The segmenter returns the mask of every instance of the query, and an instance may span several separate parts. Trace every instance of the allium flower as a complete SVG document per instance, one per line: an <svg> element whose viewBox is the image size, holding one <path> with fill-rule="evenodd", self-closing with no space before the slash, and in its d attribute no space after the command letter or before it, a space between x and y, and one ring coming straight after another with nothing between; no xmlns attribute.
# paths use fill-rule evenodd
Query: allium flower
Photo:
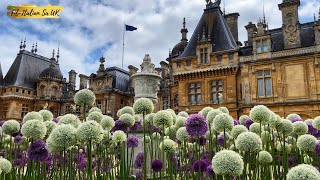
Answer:
<svg viewBox="0 0 320 180"><path fill-rule="evenodd" d="M166 109L166 111L168 111L172 116L173 120L173 124L175 124L176 120L176 115L174 110L170 109Z"/></svg>
<svg viewBox="0 0 320 180"><path fill-rule="evenodd" d="M104 128L102 129L110 130L115 126L115 122L113 118L109 116L105 115L104 115L100 122L100 125Z"/></svg>
<svg viewBox="0 0 320 180"><path fill-rule="evenodd" d="M319 156L320 158L320 140L318 141L317 141L315 149L315 151L318 157Z"/></svg>
<svg viewBox="0 0 320 180"><path fill-rule="evenodd" d="M52 122L57 123L59 122L59 118L54 118L53 117Z"/></svg>
<svg viewBox="0 0 320 180"><path fill-rule="evenodd" d="M2 125L7 121L3 120L0 120L0 127L2 127Z"/></svg>
<svg viewBox="0 0 320 180"><path fill-rule="evenodd" d="M43 117L43 121L51 121L53 119L53 115L51 111L47 110L40 110L39 112L42 116Z"/></svg>
<svg viewBox="0 0 320 180"><path fill-rule="evenodd" d="M142 127L141 122L142 121L135 121L134 125L129 128L130 131L136 131L140 128Z"/></svg>
<svg viewBox="0 0 320 180"><path fill-rule="evenodd" d="M250 117L254 122L264 124L268 124L268 123L270 119L270 111L266 106L262 105L256 105L258 106L254 106L250 111Z"/></svg>
<svg viewBox="0 0 320 180"><path fill-rule="evenodd" d="M72 125L68 124L63 124L58 126L51 132L51 133L48 138L47 141L50 152L58 151L68 149L68 148L76 143L77 136L76 134L76 130Z"/></svg>
<svg viewBox="0 0 320 180"><path fill-rule="evenodd" d="M130 114L129 114L125 113L127 114L123 114L119 117L119 121L120 119L123 123L125 125L128 127L130 127L134 125L135 121L134 117Z"/></svg>
<svg viewBox="0 0 320 180"><path fill-rule="evenodd" d="M291 119L297 118L301 119L301 117L297 114L290 114L285 118L288 120L293 120Z"/></svg>
<svg viewBox="0 0 320 180"><path fill-rule="evenodd" d="M305 155L304 158L304 162L308 164L311 164L312 166L313 158L307 155Z"/></svg>
<svg viewBox="0 0 320 180"><path fill-rule="evenodd" d="M178 116L181 116L187 118L189 116L187 112L186 111L182 111L178 113Z"/></svg>
<svg viewBox="0 0 320 180"><path fill-rule="evenodd" d="M298 122L303 120L300 118L292 118L290 121L293 123Z"/></svg>
<svg viewBox="0 0 320 180"><path fill-rule="evenodd" d="M26 137L26 138L37 139L41 139L45 137L47 130L46 126L45 125L42 121L36 120L28 120L27 122L22 125L21 131L22 135Z"/></svg>
<svg viewBox="0 0 320 180"><path fill-rule="evenodd" d="M174 140L169 139L165 139L164 141L160 143L160 148L162 151L169 152L174 152L176 150L177 146L176 142L172 141Z"/></svg>
<svg viewBox="0 0 320 180"><path fill-rule="evenodd" d="M118 143L126 141L127 137L126 139L126 135L123 131L117 130L119 131L115 131L112 136L112 140L114 143Z"/></svg>
<svg viewBox="0 0 320 180"><path fill-rule="evenodd" d="M216 175L215 174L213 170L211 165L208 165L206 171L206 175L211 178L212 178Z"/></svg>
<svg viewBox="0 0 320 180"><path fill-rule="evenodd" d="M1 157L0 158L0 174L3 172L5 174L9 173L11 171L12 167L12 166L11 162L6 159L5 159Z"/></svg>
<svg viewBox="0 0 320 180"><path fill-rule="evenodd" d="M156 127L161 128L166 127L164 128L171 126L173 123L173 118L169 111L165 110L161 110L163 111L159 111L154 115L153 119L153 123Z"/></svg>
<svg viewBox="0 0 320 180"><path fill-rule="evenodd" d="M185 122L187 118L182 116L178 116L177 115L176 120L175 126L178 128L183 127L184 126L184 122Z"/></svg>
<svg viewBox="0 0 320 180"><path fill-rule="evenodd" d="M155 160L151 162L151 167L153 171L157 172L161 171L163 164L162 166L162 161L160 160Z"/></svg>
<svg viewBox="0 0 320 180"><path fill-rule="evenodd" d="M71 114L67 114L61 117L60 118L58 123L59 125L64 124L70 124L76 128L78 128L78 127L81 123L80 119L75 115Z"/></svg>
<svg viewBox="0 0 320 180"><path fill-rule="evenodd" d="M249 131L260 135L260 123L254 123L250 125L249 130ZM263 128L261 125L261 130L262 132Z"/></svg>
<svg viewBox="0 0 320 180"><path fill-rule="evenodd" d="M256 134L252 132L244 132L239 135L238 136L235 142L236 148L242 151L249 151L253 152L254 151L259 151L262 147L262 141L260 137Z"/></svg>
<svg viewBox="0 0 320 180"><path fill-rule="evenodd" d="M226 114L229 114L229 110L225 107L220 107L217 109Z"/></svg>
<svg viewBox="0 0 320 180"><path fill-rule="evenodd" d="M134 163L134 167L139 169L143 167L144 161L144 154L145 153L142 152L138 153L135 159Z"/></svg>
<svg viewBox="0 0 320 180"><path fill-rule="evenodd" d="M181 141L184 142L182 141L187 141L189 138L190 137L186 129L186 127L181 127L177 130L176 134L176 138Z"/></svg>
<svg viewBox="0 0 320 180"><path fill-rule="evenodd" d="M238 176L242 174L244 167L244 165L242 157L237 153L233 151L229 150L224 150L217 152L217 154L213 157L212 162L212 167L215 174L221 175L225 175Z"/></svg>
<svg viewBox="0 0 320 180"><path fill-rule="evenodd" d="M300 150L308 152L314 152L315 150L316 145L317 141L317 140L314 136L306 134L307 135L303 135L299 137L298 136L297 142L297 146Z"/></svg>
<svg viewBox="0 0 320 180"><path fill-rule="evenodd" d="M151 142L151 140L150 136L146 136L144 137L146 138L142 137L142 142L145 142L147 144Z"/></svg>
<svg viewBox="0 0 320 180"><path fill-rule="evenodd" d="M22 142L22 136L18 135L14 137L14 143L19 144L23 143Z"/></svg>
<svg viewBox="0 0 320 180"><path fill-rule="evenodd" d="M124 114L129 114L133 116L135 115L133 108L129 106L126 106L121 109L120 110L120 116Z"/></svg>
<svg viewBox="0 0 320 180"><path fill-rule="evenodd" d="M153 109L154 111L154 106L152 101L150 99L146 98L140 98L134 102L133 108L135 113L138 114L146 114L144 115L152 113Z"/></svg>
<svg viewBox="0 0 320 180"><path fill-rule="evenodd" d="M49 156L49 152L46 146L46 145L45 141L40 140L36 140L28 147L27 154L28 159L38 161L45 161L48 156Z"/></svg>
<svg viewBox="0 0 320 180"><path fill-rule="evenodd" d="M31 111L33 112L28 112L23 118L23 123L25 123L30 120L36 120L43 121L43 117L39 112Z"/></svg>
<svg viewBox="0 0 320 180"><path fill-rule="evenodd" d="M189 116L185 122L185 126L188 133L191 137L194 137L201 136L205 135L206 131L208 131L208 125L206 120L202 115L198 114L193 114Z"/></svg>
<svg viewBox="0 0 320 180"><path fill-rule="evenodd" d="M155 132L151 135L152 139L159 140L160 140L161 137L160 133L156 132Z"/></svg>
<svg viewBox="0 0 320 180"><path fill-rule="evenodd" d="M206 118L208 113L212 110L214 110L214 108L210 107L206 107L201 110L203 116Z"/></svg>
<svg viewBox="0 0 320 180"><path fill-rule="evenodd" d="M273 140L273 138L269 131L262 131L261 136L262 141L265 142L272 140Z"/></svg>
<svg viewBox="0 0 320 180"><path fill-rule="evenodd" d="M302 121L297 121L293 123L293 133L297 134L298 135L303 135L307 133L308 132L308 128L307 124Z"/></svg>
<svg viewBox="0 0 320 180"><path fill-rule="evenodd" d="M204 159L200 160L200 161L198 160L194 161L193 166L193 170L196 172L203 172L207 170L207 166L209 165L207 161ZM200 169L199 167L200 165Z"/></svg>
<svg viewBox="0 0 320 180"><path fill-rule="evenodd" d="M306 122L305 120L306 125L307 123L308 129L308 134L314 135L314 136L318 134L318 130L317 129L313 127L312 122Z"/></svg>
<svg viewBox="0 0 320 180"><path fill-rule="evenodd" d="M238 136L240 134L244 132L248 132L248 129L243 125L236 125L236 127L235 125L231 131L231 136L236 139Z"/></svg>
<svg viewBox="0 0 320 180"><path fill-rule="evenodd" d="M10 120L6 121L2 126L2 129L3 133L7 134L8 135L12 135L19 132L20 128L20 124L15 120Z"/></svg>
<svg viewBox="0 0 320 180"><path fill-rule="evenodd" d="M141 116L137 114L134 115L135 122L141 122Z"/></svg>
<svg viewBox="0 0 320 180"><path fill-rule="evenodd" d="M87 117L87 120L93 120L99 123L100 123L103 117L103 114L99 112L95 111L90 113L89 113Z"/></svg>
<svg viewBox="0 0 320 180"><path fill-rule="evenodd" d="M292 145L287 143L284 144L284 146L283 145L283 142L278 142L276 146L276 149L281 152L282 150L283 152L283 148L284 147L284 148L285 152L290 153L292 148Z"/></svg>
<svg viewBox="0 0 320 180"><path fill-rule="evenodd" d="M214 128L217 132L230 131L231 131L234 126L233 118L230 115L223 113L218 115L214 118L213 122L213 126Z"/></svg>
<svg viewBox="0 0 320 180"><path fill-rule="evenodd" d="M90 106L94 104L96 99L95 95L91 90L87 89L83 89L79 91L75 94L74 99L75 104L80 105L90 105Z"/></svg>
<svg viewBox="0 0 320 180"><path fill-rule="evenodd" d="M249 128L254 122L250 119L246 119L245 121L245 125L248 130Z"/></svg>
<svg viewBox="0 0 320 180"><path fill-rule="evenodd" d="M225 139L224 135L219 135L217 140L217 144L221 146L224 146L225 140Z"/></svg>
<svg viewBox="0 0 320 180"><path fill-rule="evenodd" d="M104 130L103 133L103 137L102 142L105 143L109 143L110 138L112 137L111 133L107 130Z"/></svg>
<svg viewBox="0 0 320 180"><path fill-rule="evenodd" d="M52 131L53 129L57 127L57 124L52 121L45 121L44 123L47 129L46 136L48 137Z"/></svg>
<svg viewBox="0 0 320 180"><path fill-rule="evenodd" d="M241 125L245 125L245 121L248 119L250 119L250 117L246 115L242 115L241 117L240 115L239 121Z"/></svg>
<svg viewBox="0 0 320 180"><path fill-rule="evenodd" d="M114 131L120 130L126 132L128 128L127 127L121 120L117 120L115 121L115 125L111 130L111 132L116 132Z"/></svg>
<svg viewBox="0 0 320 180"><path fill-rule="evenodd" d="M173 138L177 135L176 134L178 128L174 125L169 126L171 127L165 128L165 135L169 136L169 137Z"/></svg>
<svg viewBox="0 0 320 180"><path fill-rule="evenodd" d="M301 164L292 168L291 168L286 176L287 180L320 180L320 174L318 170L314 167L310 165L305 164Z"/></svg>
<svg viewBox="0 0 320 180"><path fill-rule="evenodd" d="M293 130L293 125L290 120L284 119L281 121L280 127L279 125L278 131L284 133L286 135L290 134Z"/></svg>
<svg viewBox="0 0 320 180"><path fill-rule="evenodd" d="M90 141L94 143L98 143L102 140L103 136L103 129L101 125L95 121L94 120L90 120L81 124L78 128L76 133L78 138L80 142L88 142Z"/></svg>
<svg viewBox="0 0 320 180"><path fill-rule="evenodd" d="M127 147L130 148L134 148L138 147L139 143L139 141L137 137L135 136L128 136L127 141Z"/></svg>
<svg viewBox="0 0 320 180"><path fill-rule="evenodd" d="M258 158L259 163L264 164L262 165L270 164L273 160L272 155L267 151L260 151L257 158Z"/></svg>
<svg viewBox="0 0 320 180"><path fill-rule="evenodd" d="M314 128L317 128L315 129L320 130L320 116L319 116L314 119L312 124Z"/></svg>
<svg viewBox="0 0 320 180"><path fill-rule="evenodd" d="M151 113L147 115L146 115L144 120L143 120L145 125L148 127L148 126L153 124L153 119L155 115L155 113Z"/></svg>
<svg viewBox="0 0 320 180"><path fill-rule="evenodd" d="M98 112L102 113L101 109L97 107L92 107L88 112L89 114L93 112Z"/></svg>
<svg viewBox="0 0 320 180"><path fill-rule="evenodd" d="M275 115L272 111L271 113L271 117L269 123L270 127L278 130L281 125L282 119L279 115Z"/></svg>
<svg viewBox="0 0 320 180"><path fill-rule="evenodd" d="M206 118L211 125L213 124L214 118L218 115L224 113L222 111L218 109L215 109L209 112L208 113Z"/></svg>

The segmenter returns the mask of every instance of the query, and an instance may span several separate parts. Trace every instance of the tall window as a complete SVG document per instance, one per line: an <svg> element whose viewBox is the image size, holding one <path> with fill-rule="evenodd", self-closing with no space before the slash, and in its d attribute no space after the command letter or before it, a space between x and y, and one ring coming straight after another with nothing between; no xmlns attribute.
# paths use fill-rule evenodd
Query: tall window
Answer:
<svg viewBox="0 0 320 180"><path fill-rule="evenodd" d="M45 96L45 87L46 86L42 85L40 87L40 96Z"/></svg>
<svg viewBox="0 0 320 180"><path fill-rule="evenodd" d="M101 109L102 108L102 104L101 100L96 100L96 104L97 108Z"/></svg>
<svg viewBox="0 0 320 180"><path fill-rule="evenodd" d="M81 114L80 110L81 112L81 106L77 105L76 108L76 114L80 115Z"/></svg>
<svg viewBox="0 0 320 180"><path fill-rule="evenodd" d="M8 111L9 104L8 103L4 103L3 105L2 112L2 118L6 118Z"/></svg>
<svg viewBox="0 0 320 180"><path fill-rule="evenodd" d="M21 117L22 118L27 114L29 110L28 105L24 104L22 104Z"/></svg>
<svg viewBox="0 0 320 180"><path fill-rule="evenodd" d="M72 106L70 105L66 105L66 114L72 113Z"/></svg>
<svg viewBox="0 0 320 180"><path fill-rule="evenodd" d="M227 56L229 57L229 61L233 61L234 57L234 55L235 54L231 53Z"/></svg>
<svg viewBox="0 0 320 180"><path fill-rule="evenodd" d="M177 64L176 62L177 68L181 68L181 62L177 62Z"/></svg>
<svg viewBox="0 0 320 180"><path fill-rule="evenodd" d="M257 43L257 53L263 53L268 52L267 40L266 39L264 40L257 40L256 45Z"/></svg>
<svg viewBox="0 0 320 180"><path fill-rule="evenodd" d="M191 104L191 105L200 104L201 104L201 83L191 83L189 86L189 100Z"/></svg>
<svg viewBox="0 0 320 180"><path fill-rule="evenodd" d="M222 95L223 91L223 81L221 80L215 80L217 81L212 81L211 86L212 99L212 103L215 104L222 103L222 99L219 99L219 93L221 93Z"/></svg>
<svg viewBox="0 0 320 180"><path fill-rule="evenodd" d="M220 62L222 62L222 57L223 59L222 55L218 55L217 57L217 61Z"/></svg>
<svg viewBox="0 0 320 180"><path fill-rule="evenodd" d="M258 96L261 97L268 97L272 96L272 90L271 75L271 71L269 70L260 70L262 71L258 71L257 74L258 92Z"/></svg>
<svg viewBox="0 0 320 180"><path fill-rule="evenodd" d="M163 110L170 108L169 107L169 102L168 97L163 97L162 101L163 99Z"/></svg>
<svg viewBox="0 0 320 180"><path fill-rule="evenodd" d="M200 51L200 60L201 64L207 64L208 62L208 49L206 48L201 48Z"/></svg>
<svg viewBox="0 0 320 180"><path fill-rule="evenodd" d="M51 92L51 97L56 97L57 95L57 88L56 87L52 87Z"/></svg>

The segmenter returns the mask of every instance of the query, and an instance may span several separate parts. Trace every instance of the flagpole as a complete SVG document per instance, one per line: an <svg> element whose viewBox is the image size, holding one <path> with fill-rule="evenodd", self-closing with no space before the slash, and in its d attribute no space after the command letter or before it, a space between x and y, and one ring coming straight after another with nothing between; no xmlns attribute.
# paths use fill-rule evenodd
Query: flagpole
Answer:
<svg viewBox="0 0 320 180"><path fill-rule="evenodd" d="M125 23L124 24L123 38L123 44L122 57L122 70L123 68L124 54L124 49L125 43L124 45L125 31L126 31L125 27Z"/></svg>

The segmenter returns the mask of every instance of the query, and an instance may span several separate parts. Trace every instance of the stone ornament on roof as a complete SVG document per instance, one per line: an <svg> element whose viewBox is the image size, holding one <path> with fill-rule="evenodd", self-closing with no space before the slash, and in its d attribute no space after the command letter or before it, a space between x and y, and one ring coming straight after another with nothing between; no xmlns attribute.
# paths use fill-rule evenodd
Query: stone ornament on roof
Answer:
<svg viewBox="0 0 320 180"><path fill-rule="evenodd" d="M207 4L206 6L208 10L210 8L215 8L220 7L221 1L222 0L216 0L214 3L210 0L206 0Z"/></svg>
<svg viewBox="0 0 320 180"><path fill-rule="evenodd" d="M149 55L150 54L146 54L143 60L143 63L139 66L141 66L141 72L144 73L153 73L157 74L157 71L155 70L155 66L152 62L151 64L151 59Z"/></svg>

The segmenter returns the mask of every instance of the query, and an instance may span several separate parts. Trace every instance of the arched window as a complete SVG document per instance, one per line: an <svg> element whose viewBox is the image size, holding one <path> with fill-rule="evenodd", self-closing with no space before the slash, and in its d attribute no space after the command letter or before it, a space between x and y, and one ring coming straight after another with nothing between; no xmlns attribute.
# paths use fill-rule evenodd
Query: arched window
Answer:
<svg viewBox="0 0 320 180"><path fill-rule="evenodd" d="M58 92L57 87L52 87L51 90L51 97L56 97L57 95L57 90Z"/></svg>
<svg viewBox="0 0 320 180"><path fill-rule="evenodd" d="M178 107L179 105L179 97L177 93L174 97L174 107Z"/></svg>
<svg viewBox="0 0 320 180"><path fill-rule="evenodd" d="M42 85L40 86L40 90L39 94L40 92L40 97L43 96L45 96L45 87L46 86Z"/></svg>

